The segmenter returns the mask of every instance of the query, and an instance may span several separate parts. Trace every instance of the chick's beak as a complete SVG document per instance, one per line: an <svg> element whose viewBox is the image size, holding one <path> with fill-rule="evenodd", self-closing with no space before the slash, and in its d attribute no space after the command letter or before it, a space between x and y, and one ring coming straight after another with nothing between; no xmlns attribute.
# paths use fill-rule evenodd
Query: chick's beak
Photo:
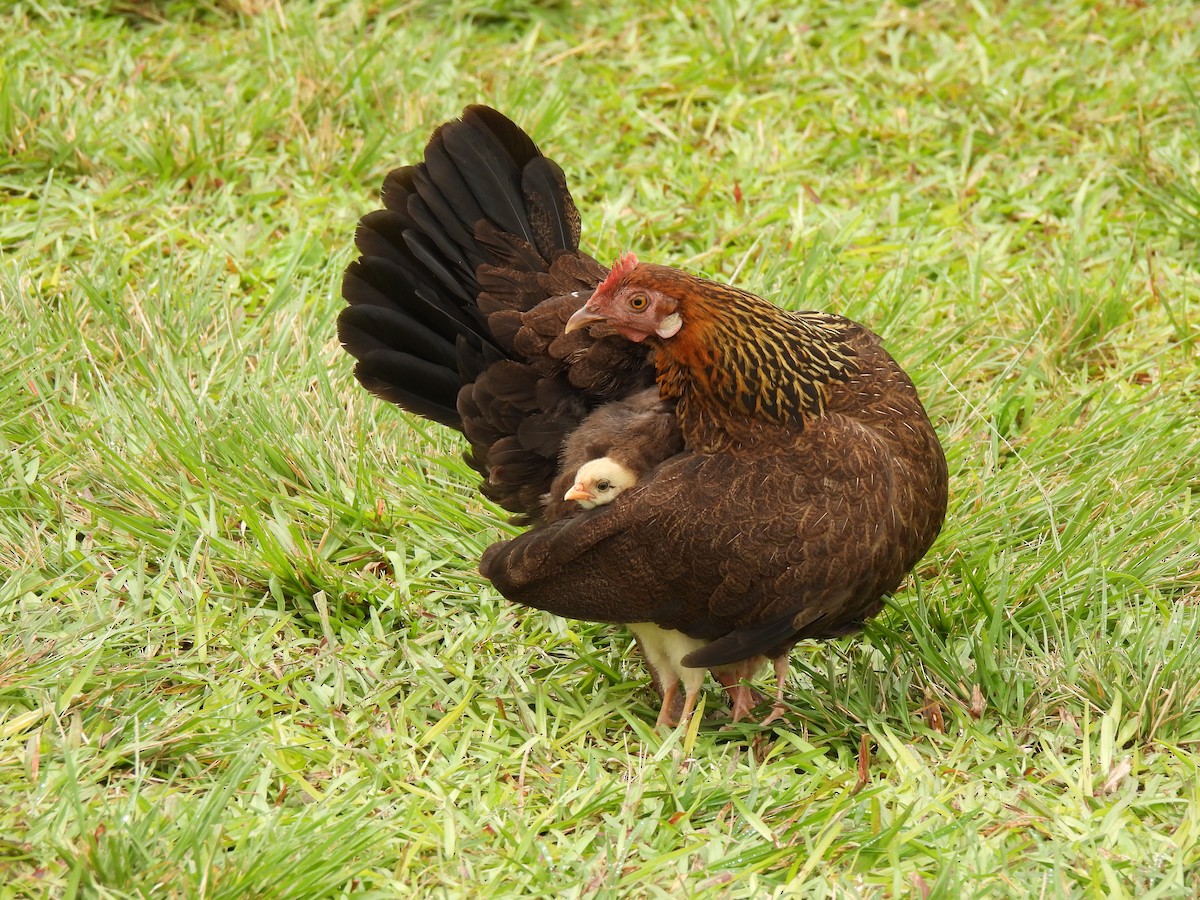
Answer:
<svg viewBox="0 0 1200 900"><path fill-rule="evenodd" d="M576 482L568 492L564 495L564 500L569 500L582 501L595 499L593 494L584 486L582 482Z"/></svg>
<svg viewBox="0 0 1200 900"><path fill-rule="evenodd" d="M564 333L570 333L583 327L607 319L604 315L589 309L587 304L575 312L568 320L564 329Z"/></svg>

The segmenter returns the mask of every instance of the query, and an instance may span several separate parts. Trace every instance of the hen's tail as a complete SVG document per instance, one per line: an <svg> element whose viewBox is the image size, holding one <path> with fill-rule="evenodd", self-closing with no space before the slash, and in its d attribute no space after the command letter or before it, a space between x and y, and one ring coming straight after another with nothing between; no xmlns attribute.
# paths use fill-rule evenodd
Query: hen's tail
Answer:
<svg viewBox="0 0 1200 900"><path fill-rule="evenodd" d="M354 374L369 391L416 414L464 431L457 395L492 363L514 356L511 340L496 334L487 314L503 309L525 312L552 294L554 287L546 276L565 253L589 270L582 280L593 283L600 266L579 253L580 219L559 166L542 154L522 130L502 114L485 106L470 106L459 119L443 125L432 135L422 163L394 170L386 177L382 194L384 208L363 216L355 238L361 257L347 267L341 292L349 305L339 317L338 332L344 348L358 360Z"/></svg>
<svg viewBox="0 0 1200 900"><path fill-rule="evenodd" d="M579 249L580 220L560 167L540 153L529 137L506 117L488 107L474 106L433 134L421 163L390 172L383 189L384 208L363 217L355 239L361 256L347 268L342 293L349 304L338 320L339 336L346 350L358 359L354 374L369 391L414 413L464 432L471 445L465 459L483 476L482 492L529 523L543 517L543 497L554 479L563 442L594 406L651 384L654 376L643 348L597 328L564 334L565 323L607 273L605 268Z"/></svg>

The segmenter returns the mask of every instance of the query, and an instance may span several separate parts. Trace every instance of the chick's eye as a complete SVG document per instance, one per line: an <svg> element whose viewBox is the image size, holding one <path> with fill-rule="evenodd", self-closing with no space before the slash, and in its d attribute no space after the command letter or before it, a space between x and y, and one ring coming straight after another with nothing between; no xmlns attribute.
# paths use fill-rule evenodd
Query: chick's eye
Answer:
<svg viewBox="0 0 1200 900"><path fill-rule="evenodd" d="M646 295L638 293L629 297L628 301L628 305L631 310L637 312L645 310L648 305L648 299Z"/></svg>
<svg viewBox="0 0 1200 900"><path fill-rule="evenodd" d="M601 492L605 492L609 490L611 486L610 482L606 480L600 480L597 484L597 489Z"/></svg>

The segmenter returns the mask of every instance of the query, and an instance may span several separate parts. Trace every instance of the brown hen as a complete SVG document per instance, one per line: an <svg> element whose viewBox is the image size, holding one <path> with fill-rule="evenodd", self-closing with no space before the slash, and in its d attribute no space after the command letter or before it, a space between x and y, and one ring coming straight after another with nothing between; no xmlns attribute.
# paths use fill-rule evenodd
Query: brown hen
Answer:
<svg viewBox="0 0 1200 900"><path fill-rule="evenodd" d="M743 684L767 659L774 663L778 689L769 722L781 715L788 653L798 640L851 634L876 612L933 542L945 516L948 475L942 449L910 380L867 328L833 314L786 311L747 292L626 256L609 272L578 249L579 219L560 170L512 122L486 107L469 107L462 118L435 131L421 164L391 173L384 187L385 209L364 217L356 240L362 255L347 271L339 333L346 349L359 359L355 374L373 393L466 433L485 493L536 528L487 549L480 569L508 599L569 617L631 626L664 694L659 723L675 721L683 684L683 718L691 714L706 668L731 692L734 720L746 715L756 695ZM589 511L555 507L555 478L572 478L580 462L563 458L578 428L656 384L659 423L664 410L682 446L652 446L635 486ZM637 427L627 436L610 435L609 450L638 439Z"/></svg>

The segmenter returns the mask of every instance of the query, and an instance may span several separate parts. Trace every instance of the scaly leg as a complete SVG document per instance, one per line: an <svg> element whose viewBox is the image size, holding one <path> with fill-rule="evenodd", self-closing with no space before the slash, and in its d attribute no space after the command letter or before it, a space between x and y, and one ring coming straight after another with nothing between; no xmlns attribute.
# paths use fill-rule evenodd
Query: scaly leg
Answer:
<svg viewBox="0 0 1200 900"><path fill-rule="evenodd" d="M660 692L663 700L656 726L668 725L672 727L690 717L704 679L705 670L683 666L681 660L688 654L706 645L707 641L689 637L678 631L661 628L653 623L643 622L627 625L635 636L651 671L652 682ZM681 680L687 693L681 705L680 690Z"/></svg>
<svg viewBox="0 0 1200 900"><path fill-rule="evenodd" d="M716 667L711 670L714 676L725 689L731 701L731 720L735 723L747 717L753 708L766 699L762 694L743 682L754 678L763 661L763 657L755 657L738 663Z"/></svg>
<svg viewBox="0 0 1200 900"><path fill-rule="evenodd" d="M685 699L683 713L679 721L684 723L689 722L693 714L699 693L700 687L700 683L687 686Z"/></svg>
<svg viewBox="0 0 1200 900"><path fill-rule="evenodd" d="M656 723L656 728L660 728L665 725L669 728L673 728L680 720L676 710L680 699L678 681L673 681L663 686L660 710ZM685 702L684 709L684 716L690 712Z"/></svg>
<svg viewBox="0 0 1200 900"><path fill-rule="evenodd" d="M776 685L775 702L772 710L760 724L764 726L770 725L775 721L783 718L786 708L784 701L784 687L789 669L789 653L785 653L772 660L776 677Z"/></svg>
<svg viewBox="0 0 1200 900"><path fill-rule="evenodd" d="M685 696L682 714L676 722L680 723L689 722L694 712L698 697L704 681L705 670L681 667L680 677L685 691ZM674 690L678 691L677 685Z"/></svg>

